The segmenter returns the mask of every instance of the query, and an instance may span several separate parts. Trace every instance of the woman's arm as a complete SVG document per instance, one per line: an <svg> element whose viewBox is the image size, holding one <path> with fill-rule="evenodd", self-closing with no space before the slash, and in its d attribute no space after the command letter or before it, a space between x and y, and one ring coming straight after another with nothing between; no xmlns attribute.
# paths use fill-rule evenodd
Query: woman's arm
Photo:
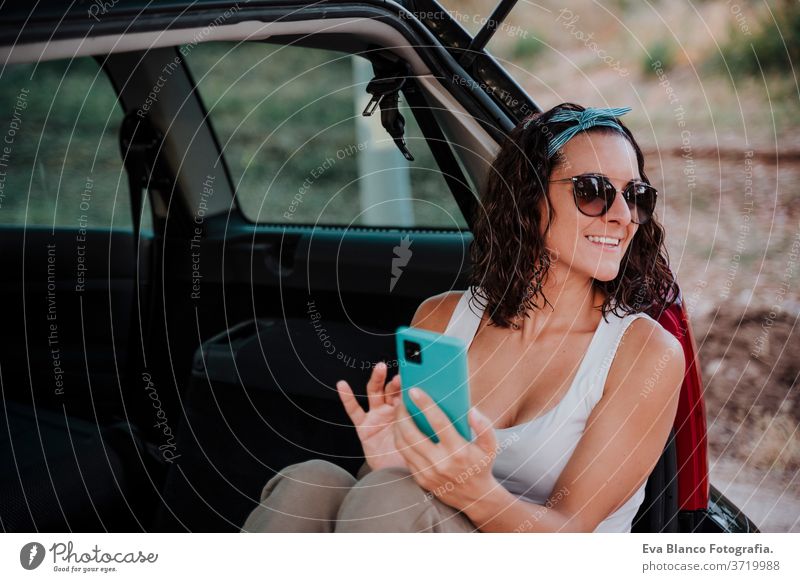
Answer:
<svg viewBox="0 0 800 582"><path fill-rule="evenodd" d="M680 389L685 371L684 353L677 339L655 322L645 318L639 318L630 324L618 349L616 358L609 372L603 396L591 413L584 433L556 483L546 505L540 505L521 500L501 487L495 487L478 502L463 510L475 525L483 532L529 531L534 532L592 532L602 521L626 502L648 477L661 455L675 417Z"/></svg>

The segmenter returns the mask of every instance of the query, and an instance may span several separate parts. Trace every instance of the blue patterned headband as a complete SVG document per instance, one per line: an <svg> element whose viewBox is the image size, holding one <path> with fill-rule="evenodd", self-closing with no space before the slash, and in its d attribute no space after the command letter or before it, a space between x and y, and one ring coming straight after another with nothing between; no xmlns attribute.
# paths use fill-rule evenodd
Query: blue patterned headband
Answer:
<svg viewBox="0 0 800 582"><path fill-rule="evenodd" d="M579 132L594 126L607 126L623 131L620 125L616 122L615 118L631 111L631 107L611 108L590 108L581 111L562 109L551 116L550 121L555 122L576 121L576 125L567 128L550 140L548 151L548 158L552 157L562 146ZM523 129L527 129L533 118L524 123Z"/></svg>

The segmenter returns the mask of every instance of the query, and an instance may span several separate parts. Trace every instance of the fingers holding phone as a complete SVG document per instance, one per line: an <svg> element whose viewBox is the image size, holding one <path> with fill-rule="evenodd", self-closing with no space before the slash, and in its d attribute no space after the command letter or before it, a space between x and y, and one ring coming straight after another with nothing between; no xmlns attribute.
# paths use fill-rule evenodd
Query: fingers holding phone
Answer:
<svg viewBox="0 0 800 582"><path fill-rule="evenodd" d="M400 397L400 375L396 375L386 383L387 367L383 361L374 366L366 387L368 408L366 412L358 402L349 384L344 380L337 381L336 387L347 413L354 425L363 448L365 457L370 467L374 469L384 466L405 466L405 462L395 448L392 431L395 415L395 407Z"/></svg>

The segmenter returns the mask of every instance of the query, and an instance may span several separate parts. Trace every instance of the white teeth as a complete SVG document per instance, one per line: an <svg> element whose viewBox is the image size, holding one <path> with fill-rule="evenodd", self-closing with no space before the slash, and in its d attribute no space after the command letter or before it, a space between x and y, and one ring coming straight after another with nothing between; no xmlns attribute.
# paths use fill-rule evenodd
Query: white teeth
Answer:
<svg viewBox="0 0 800 582"><path fill-rule="evenodd" d="M590 236L585 237L592 242L607 244L610 244L616 246L620 244L620 239L605 237L594 236L590 235Z"/></svg>

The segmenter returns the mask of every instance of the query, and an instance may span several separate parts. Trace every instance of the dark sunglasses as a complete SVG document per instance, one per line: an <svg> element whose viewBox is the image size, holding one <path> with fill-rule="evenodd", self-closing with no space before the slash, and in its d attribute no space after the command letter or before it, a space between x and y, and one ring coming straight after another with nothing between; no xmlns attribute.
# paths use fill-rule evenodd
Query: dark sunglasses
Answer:
<svg viewBox="0 0 800 582"><path fill-rule="evenodd" d="M574 200L578 210L586 216L597 217L606 214L616 198L617 190L607 177L601 174L584 174L557 180L553 180L549 182L562 182L571 181L573 185ZM649 221L653 214L655 208L658 192L656 188L641 180L630 180L622 190L623 196L630 210L633 222L641 225Z"/></svg>

